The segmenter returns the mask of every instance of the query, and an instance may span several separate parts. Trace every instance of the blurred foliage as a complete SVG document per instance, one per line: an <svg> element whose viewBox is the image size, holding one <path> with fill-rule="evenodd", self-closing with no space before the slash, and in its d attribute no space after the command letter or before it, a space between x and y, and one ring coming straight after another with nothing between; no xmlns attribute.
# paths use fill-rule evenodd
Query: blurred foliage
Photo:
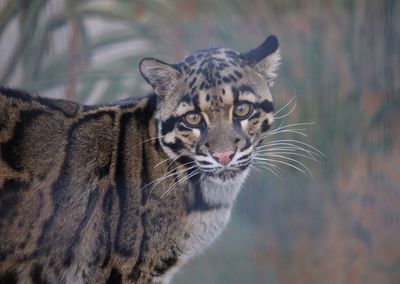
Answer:
<svg viewBox="0 0 400 284"><path fill-rule="evenodd" d="M296 95L297 107L287 119L287 123L315 121L305 141L314 145L327 155L322 165L299 159L310 167L314 178L286 168L282 181L268 172L254 172L241 193L231 223L218 242L201 256L188 263L175 279L176 283L400 283L400 146L400 127L398 122L400 110L400 2L393 0L345 1L290 0L152 1L82 1L42 0L32 1L10 0L4 2L0 15L0 34L5 35L13 24L18 26L11 54L0 68L1 82L51 95L50 90L56 88L60 96L84 102L101 102L127 96L139 96L150 90L140 77L137 67L140 58L150 56L173 62L196 49L213 46L226 46L241 51L253 48L269 34L276 34L280 40L283 62L279 78L273 92L278 110ZM7 36L3 36L0 48L7 46ZM59 42L64 42L65 49L53 48ZM121 53L118 48L127 43L129 48ZM55 2L60 3L60 9L50 9ZM285 139L300 139L296 136L285 135Z"/></svg>

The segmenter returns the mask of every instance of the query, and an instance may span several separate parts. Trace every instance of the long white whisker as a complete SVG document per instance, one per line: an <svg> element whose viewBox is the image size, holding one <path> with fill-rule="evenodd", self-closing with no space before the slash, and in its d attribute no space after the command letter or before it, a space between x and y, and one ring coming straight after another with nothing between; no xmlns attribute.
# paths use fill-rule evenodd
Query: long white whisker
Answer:
<svg viewBox="0 0 400 284"><path fill-rule="evenodd" d="M282 180L282 176L281 176L280 172L279 172L275 169L272 168L270 164L255 163L255 165L260 167L261 168L266 169L275 175L280 179Z"/></svg>
<svg viewBox="0 0 400 284"><path fill-rule="evenodd" d="M281 125L277 128L270 131L264 134L257 138L258 139L254 142L257 142L272 136L284 133L292 133L301 135L307 137L307 133L303 133L309 129L305 128L297 128L298 126L302 126L314 124L314 122L309 122L311 123L304 123L292 124L283 126Z"/></svg>
<svg viewBox="0 0 400 284"><path fill-rule="evenodd" d="M297 105L296 95L280 109L274 113L274 120L281 120L279 126L257 138L256 142L263 141L261 144L255 147L253 156L254 162L257 166L262 167L276 174L280 174L280 167L275 164L285 165L295 169L305 174L307 172L312 178L312 174L310 170L305 164L298 160L300 158L304 158L319 162L318 158L326 156L321 151L305 142L292 139L276 139L276 137L282 137L276 135L293 134L307 137L307 134L308 126L314 124L314 122L286 124L284 124L285 118L293 113ZM275 140L264 143L264 140L271 140L271 136L275 138ZM290 110L286 113L282 114L282 112L286 112L290 107Z"/></svg>
<svg viewBox="0 0 400 284"><path fill-rule="evenodd" d="M297 99L296 98L294 95L289 101L289 102L285 104L285 105L275 112L273 113L276 114L277 114L284 110L289 105L293 102L293 100Z"/></svg>
<svg viewBox="0 0 400 284"><path fill-rule="evenodd" d="M272 145L267 143L281 143L279 142L288 143L297 143L304 146L308 147L313 150L317 152L320 155L324 157L326 157L322 152L313 146L305 142L291 139L280 139L282 140L278 140L266 143L260 146L267 145Z"/></svg>
<svg viewBox="0 0 400 284"><path fill-rule="evenodd" d="M188 165L193 164L196 162L194 161L191 161L187 162L176 167L168 171L167 172L168 168L167 166L166 171L164 174L168 174L176 170Z"/></svg>
<svg viewBox="0 0 400 284"><path fill-rule="evenodd" d="M267 158L254 157L255 160L257 160L269 162L276 162L282 164L284 164L293 168L305 174L306 172L300 168L296 166L286 162L279 160Z"/></svg>
<svg viewBox="0 0 400 284"><path fill-rule="evenodd" d="M283 152L287 152L287 154L297 153L298 154L305 155L311 159L312 159L316 161L321 162L318 158L322 157L316 152L306 149L299 147L281 146L276 146L274 147L265 147L256 149L255 152L260 154L265 153ZM305 154L300 154L303 153Z"/></svg>
<svg viewBox="0 0 400 284"><path fill-rule="evenodd" d="M167 165L166 170L168 170L172 164L182 156L182 154L181 154L177 156Z"/></svg>
<svg viewBox="0 0 400 284"><path fill-rule="evenodd" d="M282 119L288 116L293 112L297 105L297 100L295 96L286 104L286 105L276 112L274 113L274 118L275 120ZM294 104L293 106L288 113L281 116L275 116L277 114L287 107L294 99Z"/></svg>
<svg viewBox="0 0 400 284"><path fill-rule="evenodd" d="M271 163L268 163L268 166L272 168L280 174L284 174L282 173L282 169L277 165L273 162L269 162Z"/></svg>
<svg viewBox="0 0 400 284"><path fill-rule="evenodd" d="M299 150L297 151L302 151L307 153L311 156L321 156L318 152L308 149L302 147L298 145L289 143L272 143L267 145L259 145L256 149L256 151L269 150L269 149L276 150L274 149L285 150L289 150L289 149L294 151Z"/></svg>
<svg viewBox="0 0 400 284"><path fill-rule="evenodd" d="M309 122L302 122L289 124L281 126L282 128L286 128L296 126L296 127L299 126L304 126L315 125L315 122L313 121Z"/></svg>
<svg viewBox="0 0 400 284"><path fill-rule="evenodd" d="M311 172L309 168L305 165L299 161L295 159L289 157L283 156L285 155L273 154L267 154L261 158L265 158L265 156L270 157L283 159L289 161L291 161L298 164L299 165L300 165L305 168L310 175L311 175Z"/></svg>
<svg viewBox="0 0 400 284"><path fill-rule="evenodd" d="M167 172L162 176L161 177L154 180L143 187L140 189L144 189L151 185L153 185L152 184L164 179L177 174L176 170L185 166L189 165L191 163L195 163L192 161L178 166L171 170ZM189 167L189 168L193 168L197 166L195 165L191 167ZM188 168L187 169L183 169L183 171L188 170Z"/></svg>
<svg viewBox="0 0 400 284"><path fill-rule="evenodd" d="M305 131L302 129L284 129L277 132L270 132L269 135L265 135L262 139L264 139L273 135L284 133L292 133L301 135L305 137L307 137L307 134L306 134L301 131Z"/></svg>
<svg viewBox="0 0 400 284"><path fill-rule="evenodd" d="M166 162L171 161L166 168L166 170L168 169L171 164L182 156L180 153L180 155L176 155L178 156L172 158L168 158L160 162L153 167L155 168L162 164Z"/></svg>
<svg viewBox="0 0 400 284"><path fill-rule="evenodd" d="M262 151L271 151L269 152L276 151L289 151L296 152L294 151L299 150L298 148L287 146L269 146L268 144L268 147L259 147L255 148L255 152Z"/></svg>
<svg viewBox="0 0 400 284"><path fill-rule="evenodd" d="M270 131L261 136L262 137L264 137L269 135L272 133L280 133L281 130L285 130L289 129L303 131L305 131L309 128L298 128L296 127L303 126L307 126L315 124L314 122L308 122L306 123L298 123L285 125L284 126L282 122L277 128L273 129ZM294 128L295 127L297 128Z"/></svg>
<svg viewBox="0 0 400 284"><path fill-rule="evenodd" d="M286 151L272 150L274 151L268 150L260 150L262 151L258 151L257 154L259 153L265 155L265 156L269 156L272 154L286 155L284 154L290 155L302 157L312 160L318 163L321 163L321 161L320 161L314 157L310 155L306 155L292 151Z"/></svg>
<svg viewBox="0 0 400 284"><path fill-rule="evenodd" d="M194 176L198 174L199 172L196 170L191 173L187 175L181 179L173 183L169 187L161 196L161 198L163 198L171 192L173 188Z"/></svg>
<svg viewBox="0 0 400 284"><path fill-rule="evenodd" d="M172 158L168 157L167 159L163 160L155 165L154 168L158 167L159 166L164 163L174 159L175 158Z"/></svg>
<svg viewBox="0 0 400 284"><path fill-rule="evenodd" d="M160 178L152 182L152 183L156 182L152 187L150 190L149 195L148 193L147 202L149 199L151 194L157 185L164 181L164 180L173 176L178 176L185 173L189 170L196 168L197 167L196 165L191 167L190 167L186 169L180 170L182 171L175 172L167 176L163 176ZM147 186L151 184L150 182L149 184L142 188L143 189L147 187Z"/></svg>
<svg viewBox="0 0 400 284"><path fill-rule="evenodd" d="M161 138L166 137L163 135L159 136L158 136L150 138L140 142L138 145L144 144L144 143L155 140Z"/></svg>
<svg viewBox="0 0 400 284"><path fill-rule="evenodd" d="M308 122L306 123L300 123L284 125L283 124L282 122L277 128L273 129L270 131L264 134L262 137L267 136L267 135L272 133L279 132L281 130L287 129L292 127L305 126L316 124L313 122ZM303 131L308 130L305 128L303 129L298 129ZM294 130L296 130L295 128Z"/></svg>

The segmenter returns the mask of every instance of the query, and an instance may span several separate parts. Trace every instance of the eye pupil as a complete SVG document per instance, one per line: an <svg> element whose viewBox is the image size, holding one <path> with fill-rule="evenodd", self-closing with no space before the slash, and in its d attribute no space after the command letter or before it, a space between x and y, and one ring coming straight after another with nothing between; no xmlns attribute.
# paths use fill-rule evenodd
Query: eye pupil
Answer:
<svg viewBox="0 0 400 284"><path fill-rule="evenodd" d="M184 119L187 124L191 126L195 126L200 124L202 121L202 116L200 114L196 113L189 113L185 115Z"/></svg>
<svg viewBox="0 0 400 284"><path fill-rule="evenodd" d="M242 103L238 105L237 105L234 111L234 114L238 117L244 117L248 115L251 111L251 107L249 103Z"/></svg>

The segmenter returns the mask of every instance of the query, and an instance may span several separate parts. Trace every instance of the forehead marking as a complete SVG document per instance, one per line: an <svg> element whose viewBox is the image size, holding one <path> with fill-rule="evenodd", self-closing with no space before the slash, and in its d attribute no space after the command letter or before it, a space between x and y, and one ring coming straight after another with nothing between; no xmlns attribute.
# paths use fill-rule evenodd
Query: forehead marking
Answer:
<svg viewBox="0 0 400 284"><path fill-rule="evenodd" d="M200 91L199 97L200 99L200 110L204 112L210 111L213 112L218 112L221 110L227 110L232 106L233 102L233 95L230 87L228 86L223 86L223 88L217 88L212 91L215 92L211 95L209 92L205 91Z"/></svg>
<svg viewBox="0 0 400 284"><path fill-rule="evenodd" d="M235 51L224 48L211 48L209 49L201 50L194 53L185 58L185 60L175 65L186 75L186 82L189 82L189 89L193 87L197 84L200 90L208 90L214 88L223 84L234 83L243 78L242 69L245 65L243 58ZM190 78L194 74L199 77L195 78Z"/></svg>
<svg viewBox="0 0 400 284"><path fill-rule="evenodd" d="M221 93L223 97L225 103L231 105L233 105L234 99L232 89L229 85L223 85L221 91Z"/></svg>
<svg viewBox="0 0 400 284"><path fill-rule="evenodd" d="M175 111L175 113L179 116L186 114L188 112L193 111L195 110L194 106L186 102L180 102Z"/></svg>

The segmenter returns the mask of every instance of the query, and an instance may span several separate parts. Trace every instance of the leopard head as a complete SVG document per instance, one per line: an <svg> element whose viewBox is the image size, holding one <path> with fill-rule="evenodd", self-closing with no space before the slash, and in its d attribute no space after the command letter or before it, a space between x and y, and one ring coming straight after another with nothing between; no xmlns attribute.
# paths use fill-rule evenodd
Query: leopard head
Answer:
<svg viewBox="0 0 400 284"><path fill-rule="evenodd" d="M190 166L211 178L224 181L245 172L251 163L254 149L260 142L273 121L273 107L270 89L276 76L276 71L280 61L279 45L276 36L269 36L260 46L246 53L241 53L225 48L211 48L198 51L186 57L183 61L173 64L169 64L153 58L145 58L140 63L140 70L142 75L153 88L160 101L156 115L158 130L159 140L164 150L171 159L184 158L189 161Z"/></svg>

